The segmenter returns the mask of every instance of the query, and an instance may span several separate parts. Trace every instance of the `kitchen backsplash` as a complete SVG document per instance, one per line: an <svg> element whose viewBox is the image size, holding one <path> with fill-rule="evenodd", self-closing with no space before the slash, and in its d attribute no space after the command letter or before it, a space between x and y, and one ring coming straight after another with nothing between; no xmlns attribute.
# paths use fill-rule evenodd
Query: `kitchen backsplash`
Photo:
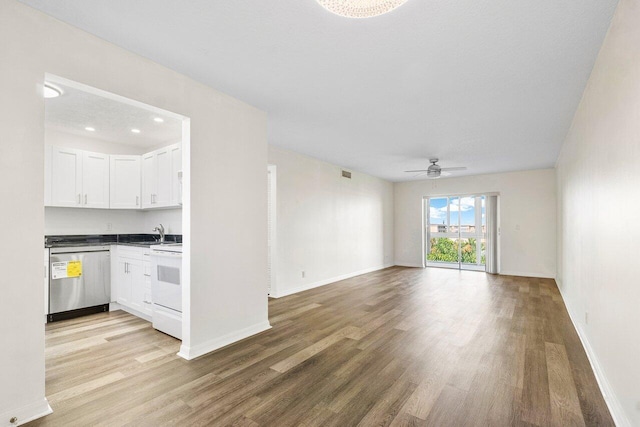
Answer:
<svg viewBox="0 0 640 427"><path fill-rule="evenodd" d="M182 209L172 209L153 211L89 209L45 207L45 235L69 235L92 234L116 234L149 233L159 223L163 224L167 234L182 234Z"/></svg>

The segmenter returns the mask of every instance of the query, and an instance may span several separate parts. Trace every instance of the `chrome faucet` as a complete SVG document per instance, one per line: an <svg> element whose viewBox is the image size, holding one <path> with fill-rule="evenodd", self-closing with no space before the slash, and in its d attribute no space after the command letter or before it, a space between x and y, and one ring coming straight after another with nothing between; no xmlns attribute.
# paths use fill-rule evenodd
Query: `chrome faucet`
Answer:
<svg viewBox="0 0 640 427"><path fill-rule="evenodd" d="M164 243L165 239L165 230L163 225L161 224L159 224L159 226L157 226L151 231L158 232L160 236L160 243Z"/></svg>

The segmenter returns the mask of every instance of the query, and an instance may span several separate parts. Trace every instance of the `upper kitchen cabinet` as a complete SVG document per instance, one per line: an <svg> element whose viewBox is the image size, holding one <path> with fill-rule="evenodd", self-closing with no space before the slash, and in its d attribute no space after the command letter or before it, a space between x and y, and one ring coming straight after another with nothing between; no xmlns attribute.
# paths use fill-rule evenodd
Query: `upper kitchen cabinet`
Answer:
<svg viewBox="0 0 640 427"><path fill-rule="evenodd" d="M48 199L50 206L94 208L109 208L109 156L107 155L79 150L56 147L51 147L50 170L46 171L50 174L50 187L51 195Z"/></svg>
<svg viewBox="0 0 640 427"><path fill-rule="evenodd" d="M83 152L82 171L83 207L90 208L109 208L109 202L110 192L109 188L110 156L104 154L88 152Z"/></svg>
<svg viewBox="0 0 640 427"><path fill-rule="evenodd" d="M134 155L110 155L110 209L139 209L141 206L141 157Z"/></svg>
<svg viewBox="0 0 640 427"><path fill-rule="evenodd" d="M142 156L142 208L151 208L174 207L180 205L180 185L178 173L182 168L181 143L177 143Z"/></svg>

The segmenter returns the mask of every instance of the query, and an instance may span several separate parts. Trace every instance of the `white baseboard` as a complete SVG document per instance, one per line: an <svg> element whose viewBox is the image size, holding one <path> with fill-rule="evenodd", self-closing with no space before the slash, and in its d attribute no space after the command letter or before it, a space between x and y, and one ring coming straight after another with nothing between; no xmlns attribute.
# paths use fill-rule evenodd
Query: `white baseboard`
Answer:
<svg viewBox="0 0 640 427"><path fill-rule="evenodd" d="M121 305L119 309L133 315L149 322L152 322L152 317L148 315L126 306Z"/></svg>
<svg viewBox="0 0 640 427"><path fill-rule="evenodd" d="M397 263L394 265L404 267L421 268L425 268L424 265L415 263Z"/></svg>
<svg viewBox="0 0 640 427"><path fill-rule="evenodd" d="M594 351L584 331L581 326L576 320L576 314L569 304L567 300L562 293L562 285L560 280L555 280L561 294L566 308L573 325L578 334L580 340L587 356L602 394L616 426L621 427L631 427L632 425L626 415L619 400L610 385Z"/></svg>
<svg viewBox="0 0 640 427"><path fill-rule="evenodd" d="M319 287L357 276L377 271L394 266L394 264L385 265L362 270L338 276L299 286L275 293L268 295L273 298L279 298Z"/></svg>
<svg viewBox="0 0 640 427"><path fill-rule="evenodd" d="M508 271L501 271L500 270L499 275L526 277L540 278L551 279L555 279L555 277L551 275L542 273L534 272L524 272L512 271L506 270Z"/></svg>
<svg viewBox="0 0 640 427"><path fill-rule="evenodd" d="M191 360L209 353L236 342L267 330L271 328L270 324L267 319L266 321L248 327L225 335L195 346L189 347L181 344L180 350L177 355L187 360Z"/></svg>
<svg viewBox="0 0 640 427"><path fill-rule="evenodd" d="M33 403L14 410L7 411L0 415L0 427L9 426L22 425L34 420L50 414L53 412L46 398ZM15 416L17 419L17 424L10 424L9 420Z"/></svg>

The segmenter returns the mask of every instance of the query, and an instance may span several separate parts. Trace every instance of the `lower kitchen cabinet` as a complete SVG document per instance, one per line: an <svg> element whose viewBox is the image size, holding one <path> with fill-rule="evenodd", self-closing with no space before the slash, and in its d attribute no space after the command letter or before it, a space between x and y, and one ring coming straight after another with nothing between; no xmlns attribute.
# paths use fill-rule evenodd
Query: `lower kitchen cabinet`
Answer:
<svg viewBox="0 0 640 427"><path fill-rule="evenodd" d="M150 288L150 272L149 249L124 246L118 246L116 252L116 259L115 270L112 278L112 289L115 289L117 302L124 307L131 309L138 313L151 317L152 313L151 295Z"/></svg>

